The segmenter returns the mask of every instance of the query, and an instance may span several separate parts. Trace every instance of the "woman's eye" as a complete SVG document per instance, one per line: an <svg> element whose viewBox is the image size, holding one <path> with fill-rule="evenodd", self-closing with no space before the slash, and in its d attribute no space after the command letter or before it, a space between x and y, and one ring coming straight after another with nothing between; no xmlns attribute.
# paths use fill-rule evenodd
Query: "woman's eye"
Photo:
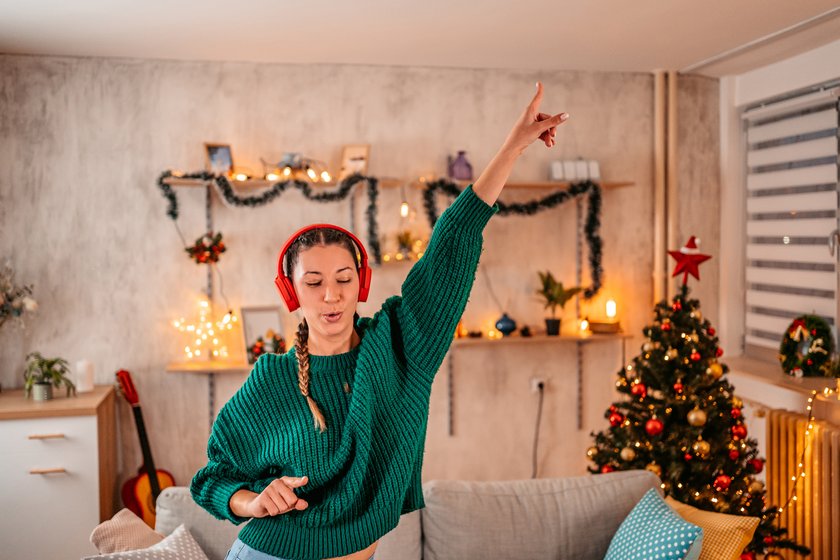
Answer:
<svg viewBox="0 0 840 560"><path fill-rule="evenodd" d="M313 287L316 287L320 285L320 282L316 283L307 283L306 282L307 286Z"/></svg>
<svg viewBox="0 0 840 560"><path fill-rule="evenodd" d="M350 280L340 280L337 282L342 283L349 283L352 281Z"/></svg>

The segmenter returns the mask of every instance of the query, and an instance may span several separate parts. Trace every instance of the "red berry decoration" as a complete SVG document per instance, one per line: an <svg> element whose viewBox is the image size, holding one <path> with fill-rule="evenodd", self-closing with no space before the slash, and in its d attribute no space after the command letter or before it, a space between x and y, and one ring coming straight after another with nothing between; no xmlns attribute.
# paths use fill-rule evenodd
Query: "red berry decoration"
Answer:
<svg viewBox="0 0 840 560"><path fill-rule="evenodd" d="M737 440L740 439L744 439L747 434L747 429L743 424L739 424L732 427L731 431L733 438Z"/></svg>
<svg viewBox="0 0 840 560"><path fill-rule="evenodd" d="M662 330L667 332L671 330L671 326L670 322L663 322L662 325Z"/></svg>
<svg viewBox="0 0 840 560"><path fill-rule="evenodd" d="M672 306L674 311L680 311L682 308L681 302L678 300L674 302L673 306Z"/></svg>
<svg viewBox="0 0 840 560"><path fill-rule="evenodd" d="M611 465L607 464L606 464L601 467L601 473L609 473L614 471L614 469Z"/></svg>
<svg viewBox="0 0 840 560"><path fill-rule="evenodd" d="M764 537L763 541L765 545L772 545L774 541L773 537L768 535L769 536Z"/></svg>
<svg viewBox="0 0 840 560"><path fill-rule="evenodd" d="M740 560L756 560L756 556L754 552L745 552L740 555Z"/></svg>
<svg viewBox="0 0 840 560"><path fill-rule="evenodd" d="M641 383L636 383L631 386L631 394L641 399L646 397L646 386Z"/></svg>
<svg viewBox="0 0 840 560"><path fill-rule="evenodd" d="M729 451L729 457L732 461L736 461L739 458L740 454L738 450L737 449L733 449Z"/></svg>
<svg viewBox="0 0 840 560"><path fill-rule="evenodd" d="M693 456L689 453L685 453L684 457L685 461L689 461L693 459Z"/></svg>
<svg viewBox="0 0 840 560"><path fill-rule="evenodd" d="M617 412L617 407L614 405L610 405L609 410L612 413Z"/></svg>
<svg viewBox="0 0 840 560"><path fill-rule="evenodd" d="M726 475L719 475L714 482L714 487L719 491L723 492L727 490L730 486L731 482L731 478Z"/></svg>
<svg viewBox="0 0 840 560"><path fill-rule="evenodd" d="M740 409L738 408L733 408L730 413L730 414L733 419L737 419L741 417L742 413Z"/></svg>
<svg viewBox="0 0 840 560"><path fill-rule="evenodd" d="M696 362L700 360L702 358L701 357L700 353L695 350L690 354L690 358L691 360Z"/></svg>
<svg viewBox="0 0 840 560"><path fill-rule="evenodd" d="M716 350L716 355L717 357L721 357L722 356L724 352L722 348L718 347Z"/></svg>
<svg viewBox="0 0 840 560"><path fill-rule="evenodd" d="M710 336L714 336L716 331L715 330L713 327L709 327L707 330L707 332Z"/></svg>
<svg viewBox="0 0 840 560"><path fill-rule="evenodd" d="M748 461L749 466L754 470L756 474L761 473L763 469L764 463L761 459L754 458Z"/></svg>
<svg viewBox="0 0 840 560"><path fill-rule="evenodd" d="M655 436L659 434L663 431L664 427L664 423L660 419L656 418L652 418L646 422L645 427L647 433L651 436Z"/></svg>
<svg viewBox="0 0 840 560"><path fill-rule="evenodd" d="M673 386L674 391L677 393L682 393L684 389L684 385L680 382L676 382Z"/></svg>
<svg viewBox="0 0 840 560"><path fill-rule="evenodd" d="M624 417L621 413L614 412L609 415L609 421L612 427L616 427L620 425L624 422Z"/></svg>

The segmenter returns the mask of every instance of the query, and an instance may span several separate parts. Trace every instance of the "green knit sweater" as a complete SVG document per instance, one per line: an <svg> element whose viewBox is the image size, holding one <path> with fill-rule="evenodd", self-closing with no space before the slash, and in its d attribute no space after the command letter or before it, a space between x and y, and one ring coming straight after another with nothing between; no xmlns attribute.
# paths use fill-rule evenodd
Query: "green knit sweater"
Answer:
<svg viewBox="0 0 840 560"><path fill-rule="evenodd" d="M239 533L240 539L257 550L289 560L314 560L345 555L362 550L397 526L401 515L424 507L421 476L432 382L452 342L454 332L466 306L482 249L482 232L489 219L500 210L480 199L469 185L439 217L424 255L413 265L401 288L402 295L389 297L374 315L356 320L362 342L348 352L336 355L310 355L310 392L326 417L327 431L317 431L306 401L298 389L297 360L293 346L285 355L261 355L244 384L217 414L208 443L208 463L196 473L189 488L195 501L214 516L238 524L248 520L233 513L228 504L233 493L244 488L259 493L276 477L308 475L309 482L293 491L310 505L304 510L250 520Z"/></svg>

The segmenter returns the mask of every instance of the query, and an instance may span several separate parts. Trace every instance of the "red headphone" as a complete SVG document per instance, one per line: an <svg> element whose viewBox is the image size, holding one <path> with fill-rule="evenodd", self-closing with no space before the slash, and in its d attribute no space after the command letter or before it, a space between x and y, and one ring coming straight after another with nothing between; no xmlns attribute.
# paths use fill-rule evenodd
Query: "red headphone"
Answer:
<svg viewBox="0 0 840 560"><path fill-rule="evenodd" d="M294 311L300 307L299 302L293 286L292 280L286 276L284 268L284 259L287 251L294 241L301 235L309 230L324 228L333 229L344 233L350 237L359 249L361 254L361 264L358 269L360 286L358 300L362 302L367 301L370 289L372 271L368 264L368 257L364 247L360 240L348 230L329 224L313 224L300 229L288 239L280 252L278 260L278 271L275 281L277 287L290 312Z"/></svg>

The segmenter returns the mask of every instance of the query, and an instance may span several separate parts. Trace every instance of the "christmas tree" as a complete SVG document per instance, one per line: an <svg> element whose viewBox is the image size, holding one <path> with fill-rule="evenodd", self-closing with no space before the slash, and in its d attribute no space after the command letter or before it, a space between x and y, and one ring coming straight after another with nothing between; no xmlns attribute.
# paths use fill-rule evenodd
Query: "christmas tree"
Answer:
<svg viewBox="0 0 840 560"><path fill-rule="evenodd" d="M742 560L749 560L775 549L790 549L808 555L810 550L786 537L786 529L777 526L778 507L767 506L764 484L754 477L763 470L764 462L758 455L756 440L749 437L742 413L743 402L735 396L733 388L726 378L728 367L720 361L722 354L714 328L702 315L698 300L689 298L688 274L699 280L698 265L712 257L699 253L693 236L684 249L668 253L678 261L673 276L684 275L680 290L670 303L663 301L655 306L653 324L644 328L645 340L640 354L618 373L617 390L630 398L613 404L606 412L610 427L594 436L595 444L586 452L595 465L588 470L593 473L645 468L660 476L665 494L701 509L731 514L759 517L760 522L753 539L742 555Z"/></svg>

